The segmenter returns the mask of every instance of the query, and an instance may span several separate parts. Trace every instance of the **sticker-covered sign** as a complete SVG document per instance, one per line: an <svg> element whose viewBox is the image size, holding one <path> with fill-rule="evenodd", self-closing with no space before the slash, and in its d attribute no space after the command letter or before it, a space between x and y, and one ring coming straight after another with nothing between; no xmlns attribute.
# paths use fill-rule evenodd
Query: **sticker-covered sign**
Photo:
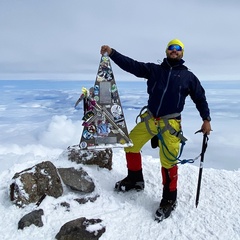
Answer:
<svg viewBox="0 0 240 240"><path fill-rule="evenodd" d="M84 108L83 125L84 126L82 134L79 145L80 149L92 149L96 148L117 147L123 147L132 146L132 142L129 138L126 124L123 111L121 104L119 95L116 83L114 77L110 62L109 56L102 56L100 62L94 86L88 90L83 88L83 93L80 97L75 106L83 99Z"/></svg>

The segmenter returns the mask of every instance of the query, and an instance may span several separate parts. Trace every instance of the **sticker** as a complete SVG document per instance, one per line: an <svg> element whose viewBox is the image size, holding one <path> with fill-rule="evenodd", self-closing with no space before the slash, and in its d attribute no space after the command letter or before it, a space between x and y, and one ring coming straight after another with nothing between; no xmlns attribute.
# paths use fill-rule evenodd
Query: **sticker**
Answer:
<svg viewBox="0 0 240 240"><path fill-rule="evenodd" d="M99 85L95 85L94 88L94 95L99 95Z"/></svg>
<svg viewBox="0 0 240 240"><path fill-rule="evenodd" d="M99 96L94 96L94 99L97 103L99 100Z"/></svg>
<svg viewBox="0 0 240 240"><path fill-rule="evenodd" d="M118 92L116 91L117 92L113 92L111 93L112 103L115 104L119 102L118 96Z"/></svg>
<svg viewBox="0 0 240 240"><path fill-rule="evenodd" d="M115 106L114 104L111 108L111 112L114 118L114 121L121 121L125 118L124 117L122 113L122 110L120 105L115 104Z"/></svg>
<svg viewBox="0 0 240 240"><path fill-rule="evenodd" d="M110 132L110 130L107 123L102 123L97 126L97 131L100 136L107 136Z"/></svg>
<svg viewBox="0 0 240 240"><path fill-rule="evenodd" d="M81 142L79 146L82 150L83 149L87 148L87 143L85 142Z"/></svg>
<svg viewBox="0 0 240 240"><path fill-rule="evenodd" d="M119 132L119 131L115 129L111 129L111 130L114 134L118 134Z"/></svg>
<svg viewBox="0 0 240 240"><path fill-rule="evenodd" d="M117 91L117 87L116 84L113 84L111 87L111 92L116 92Z"/></svg>
<svg viewBox="0 0 240 240"><path fill-rule="evenodd" d="M113 78L113 74L112 70L108 61L102 61L100 64L97 76L99 77L97 78L102 78L101 82L102 81L104 80L111 81Z"/></svg>
<svg viewBox="0 0 240 240"><path fill-rule="evenodd" d="M90 119L90 118L94 116L94 112L90 111L86 112L87 113L83 116L82 120L86 121Z"/></svg>
<svg viewBox="0 0 240 240"><path fill-rule="evenodd" d="M97 76L97 81L100 82L104 81L105 79L103 77Z"/></svg>
<svg viewBox="0 0 240 240"><path fill-rule="evenodd" d="M102 61L104 62L108 62L108 60L109 58L105 56L102 56Z"/></svg>
<svg viewBox="0 0 240 240"><path fill-rule="evenodd" d="M92 133L91 133L86 130L84 130L83 133L83 137L84 139L88 140L92 138L93 138L93 137Z"/></svg>
<svg viewBox="0 0 240 240"><path fill-rule="evenodd" d="M96 132L96 128L95 125L90 125L87 127L87 131L90 133L94 134Z"/></svg>
<svg viewBox="0 0 240 240"><path fill-rule="evenodd" d="M101 82L100 85L100 104L110 104L111 102L111 91L110 93L111 83L109 82Z"/></svg>
<svg viewBox="0 0 240 240"><path fill-rule="evenodd" d="M126 143L125 139L121 138L119 141L120 144L125 144Z"/></svg>

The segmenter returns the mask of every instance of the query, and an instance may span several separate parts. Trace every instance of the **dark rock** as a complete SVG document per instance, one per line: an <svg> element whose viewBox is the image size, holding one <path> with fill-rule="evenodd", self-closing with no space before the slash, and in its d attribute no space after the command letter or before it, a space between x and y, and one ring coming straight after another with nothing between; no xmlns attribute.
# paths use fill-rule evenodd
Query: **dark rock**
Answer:
<svg viewBox="0 0 240 240"><path fill-rule="evenodd" d="M80 204L84 204L88 202L95 202L99 196L100 195L97 195L93 197L88 197L73 199L76 201Z"/></svg>
<svg viewBox="0 0 240 240"><path fill-rule="evenodd" d="M43 223L41 217L44 213L42 209L38 209L40 210L35 210L29 213L22 217L18 223L18 229L24 229L24 228L29 226L33 224L36 226L41 227L43 226Z"/></svg>
<svg viewBox="0 0 240 240"><path fill-rule="evenodd" d="M59 176L56 168L50 161L46 161L36 165L31 168L27 169L15 174L12 180L10 187L10 199L17 205L21 207L28 204L33 203L41 202L45 195L51 196L56 198L62 195L63 191L63 186L62 188L61 180Z"/></svg>
<svg viewBox="0 0 240 240"><path fill-rule="evenodd" d="M70 204L66 202L62 202L61 204L60 202L60 206L65 207L68 211L70 208Z"/></svg>
<svg viewBox="0 0 240 240"><path fill-rule="evenodd" d="M60 208L58 207L64 208L66 212L70 212L70 204L67 202L60 202L62 203L57 203L54 207L55 210L58 210Z"/></svg>
<svg viewBox="0 0 240 240"><path fill-rule="evenodd" d="M111 148L101 149L83 150L79 148L75 147L68 147L68 159L73 162L89 165L97 165L102 168L106 168L110 170L112 169L112 159L113 153Z"/></svg>
<svg viewBox="0 0 240 240"><path fill-rule="evenodd" d="M101 225L102 220L100 219L89 219L89 220L83 217L72 221L68 222L63 225L58 233L55 237L56 239L61 240L98 240L106 230L105 226Z"/></svg>
<svg viewBox="0 0 240 240"><path fill-rule="evenodd" d="M59 168L58 170L61 177L64 183L65 184L72 189L75 190L85 193L89 193L94 191L95 187L95 186L92 179L89 177L88 173L81 168L79 170L72 168Z"/></svg>

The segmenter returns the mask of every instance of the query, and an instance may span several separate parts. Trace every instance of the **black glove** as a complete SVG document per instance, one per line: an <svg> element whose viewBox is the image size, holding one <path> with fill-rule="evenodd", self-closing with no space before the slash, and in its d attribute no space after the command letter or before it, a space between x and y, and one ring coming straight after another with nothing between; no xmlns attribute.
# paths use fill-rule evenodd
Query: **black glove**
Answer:
<svg viewBox="0 0 240 240"><path fill-rule="evenodd" d="M158 140L159 142L159 139L157 135L155 135L151 140L151 147L155 149L155 148L159 147Z"/></svg>

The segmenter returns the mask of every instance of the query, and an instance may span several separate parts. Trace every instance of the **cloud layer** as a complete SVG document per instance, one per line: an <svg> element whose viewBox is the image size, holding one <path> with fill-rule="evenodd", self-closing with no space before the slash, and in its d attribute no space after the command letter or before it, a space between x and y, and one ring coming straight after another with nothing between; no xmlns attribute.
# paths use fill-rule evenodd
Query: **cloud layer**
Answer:
<svg viewBox="0 0 240 240"><path fill-rule="evenodd" d="M240 74L238 70L240 49L233 46L240 41L240 35L238 31L240 19L240 2L232 0L213 3L206 1L186 1L179 3L179 1L161 1L153 0L149 2L136 0L128 1L124 0L120 2L108 0L103 2L95 1L81 1L71 0L67 2L60 0L34 2L29 0L17 1L0 1L0 25L1 31L0 46L1 50L0 59L0 79L75 79L80 80L95 79L98 63L100 58L99 53L101 44L108 44L122 53L140 61L150 62L156 62L165 58L165 48L168 41L174 38L180 38L185 44L185 52L184 57L186 64L201 80L231 80L240 79ZM114 70L119 80L136 79L114 65Z"/></svg>

